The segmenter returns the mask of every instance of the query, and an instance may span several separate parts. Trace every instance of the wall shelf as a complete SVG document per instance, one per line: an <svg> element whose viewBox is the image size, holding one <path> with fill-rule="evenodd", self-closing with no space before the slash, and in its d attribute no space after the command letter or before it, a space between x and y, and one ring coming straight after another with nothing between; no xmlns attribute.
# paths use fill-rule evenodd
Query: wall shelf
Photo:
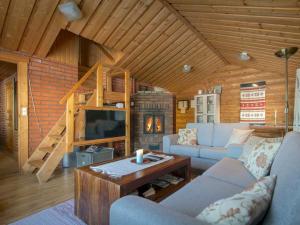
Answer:
<svg viewBox="0 0 300 225"><path fill-rule="evenodd" d="M115 142L121 141L125 141L126 139L126 137L124 136L119 136L121 137L105 138L101 139L87 140L77 140L76 142L76 139L73 143L74 146L81 146L90 145L99 144Z"/></svg>

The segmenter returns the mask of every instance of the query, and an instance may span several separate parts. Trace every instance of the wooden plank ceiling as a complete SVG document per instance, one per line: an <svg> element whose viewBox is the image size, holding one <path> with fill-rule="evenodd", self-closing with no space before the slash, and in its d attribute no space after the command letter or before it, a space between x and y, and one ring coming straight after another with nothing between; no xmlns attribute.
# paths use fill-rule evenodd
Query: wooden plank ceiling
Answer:
<svg viewBox="0 0 300 225"><path fill-rule="evenodd" d="M16 64L0 61L0 82L5 79L17 72L17 66Z"/></svg>
<svg viewBox="0 0 300 225"><path fill-rule="evenodd" d="M60 31L66 30L105 46L123 51L125 55L117 64L129 69L138 80L150 83L177 92L198 82L219 68L229 63L242 64L238 59L237 53L245 49L254 58L244 66L257 67L272 70L281 70L281 60L274 58L274 51L280 48L294 45L299 46L300 34L299 1L293 0L232 0L228 1L214 0L171 0L167 1L163 0L75 0L83 12L83 19L70 23L58 12L57 5L66 0L0 0L0 30L1 34L0 47L45 57L49 52ZM191 73L187 74L182 73L183 64L190 64L194 67ZM299 53L291 61L293 70L299 61Z"/></svg>
<svg viewBox="0 0 300 225"><path fill-rule="evenodd" d="M46 56L61 29L64 29L100 44L123 51L126 56L117 64L129 69L137 79L167 88L173 91L181 89L183 85L193 83L186 78L197 79L198 74L208 74L225 64L223 59L213 47L208 45L201 40L201 36L191 29L174 10L168 8L168 4L162 1L154 0L77 0L83 14L83 18L69 24L58 11L56 6L62 1L56 0L0 0L0 19L1 37L0 46L8 49L21 51L31 54ZM182 73L182 66L186 63L193 65L193 72L187 76Z"/></svg>
<svg viewBox="0 0 300 225"><path fill-rule="evenodd" d="M168 0L169 3L203 35L230 63L259 69L267 71L282 72L284 69L284 61L275 57L274 53L281 48L296 46L300 48L300 0L230 0L226 1L220 0ZM295 68L300 66L300 50L298 53L290 59L290 74L295 77ZM252 58L246 62L239 60L239 53L246 50Z"/></svg>

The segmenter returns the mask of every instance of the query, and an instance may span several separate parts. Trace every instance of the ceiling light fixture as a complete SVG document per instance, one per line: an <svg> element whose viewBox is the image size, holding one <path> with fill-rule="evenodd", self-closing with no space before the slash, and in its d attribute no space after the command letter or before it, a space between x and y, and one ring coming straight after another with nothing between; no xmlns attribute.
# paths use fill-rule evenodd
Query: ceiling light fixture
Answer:
<svg viewBox="0 0 300 225"><path fill-rule="evenodd" d="M60 4L58 6L59 11L64 15L69 22L77 20L81 18L82 16L82 14L76 3L73 1L68 1L68 2Z"/></svg>
<svg viewBox="0 0 300 225"><path fill-rule="evenodd" d="M192 69L192 66L187 64L186 64L184 65L183 66L183 70L182 68L183 73L190 73Z"/></svg>
<svg viewBox="0 0 300 225"><path fill-rule="evenodd" d="M248 61L250 58L250 57L247 52L244 51L240 53L240 60L244 61Z"/></svg>

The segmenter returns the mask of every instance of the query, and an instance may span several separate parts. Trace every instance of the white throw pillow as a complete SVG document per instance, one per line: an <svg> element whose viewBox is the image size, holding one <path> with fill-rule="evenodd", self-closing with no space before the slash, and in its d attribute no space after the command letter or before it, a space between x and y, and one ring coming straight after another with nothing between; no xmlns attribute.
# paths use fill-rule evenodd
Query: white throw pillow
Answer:
<svg viewBox="0 0 300 225"><path fill-rule="evenodd" d="M261 143L266 138L255 136L250 136L246 142L245 143L243 147L243 151L239 158L239 160L243 162L244 164L246 160L248 157L248 156L253 149L254 149L255 145Z"/></svg>
<svg viewBox="0 0 300 225"><path fill-rule="evenodd" d="M275 186L276 176L269 176L263 178L255 183L254 185L240 193L228 198L219 200L205 208L196 218L197 219L206 224L215 225L243 225L256 224L262 219L268 208L270 204L272 198L273 192Z"/></svg>
<svg viewBox="0 0 300 225"><path fill-rule="evenodd" d="M234 128L232 132L231 136L229 140L225 146L226 149L230 144L243 144L248 138L254 130L238 129Z"/></svg>
<svg viewBox="0 0 300 225"><path fill-rule="evenodd" d="M189 129L190 128L187 128L183 129L179 129L178 135L179 135L177 143L181 145L196 145L197 143L197 128L193 128Z"/></svg>
<svg viewBox="0 0 300 225"><path fill-rule="evenodd" d="M244 162L244 166L250 171L252 175L258 179L259 179L265 176L269 173L271 166L281 144L282 140L282 138L266 138L261 142L255 145L253 149L245 160Z"/></svg>

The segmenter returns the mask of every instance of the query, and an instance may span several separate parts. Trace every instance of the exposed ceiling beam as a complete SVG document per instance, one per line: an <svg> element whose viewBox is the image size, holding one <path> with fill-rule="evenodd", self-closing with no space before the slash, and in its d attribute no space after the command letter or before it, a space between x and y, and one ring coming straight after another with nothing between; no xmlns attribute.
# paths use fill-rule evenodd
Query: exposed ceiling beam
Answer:
<svg viewBox="0 0 300 225"><path fill-rule="evenodd" d="M174 14L175 14L177 18L183 22L201 41L212 51L221 59L224 63L229 64L229 63L225 57L206 39L190 22L186 19L170 4L165 0L159 0L160 2Z"/></svg>

